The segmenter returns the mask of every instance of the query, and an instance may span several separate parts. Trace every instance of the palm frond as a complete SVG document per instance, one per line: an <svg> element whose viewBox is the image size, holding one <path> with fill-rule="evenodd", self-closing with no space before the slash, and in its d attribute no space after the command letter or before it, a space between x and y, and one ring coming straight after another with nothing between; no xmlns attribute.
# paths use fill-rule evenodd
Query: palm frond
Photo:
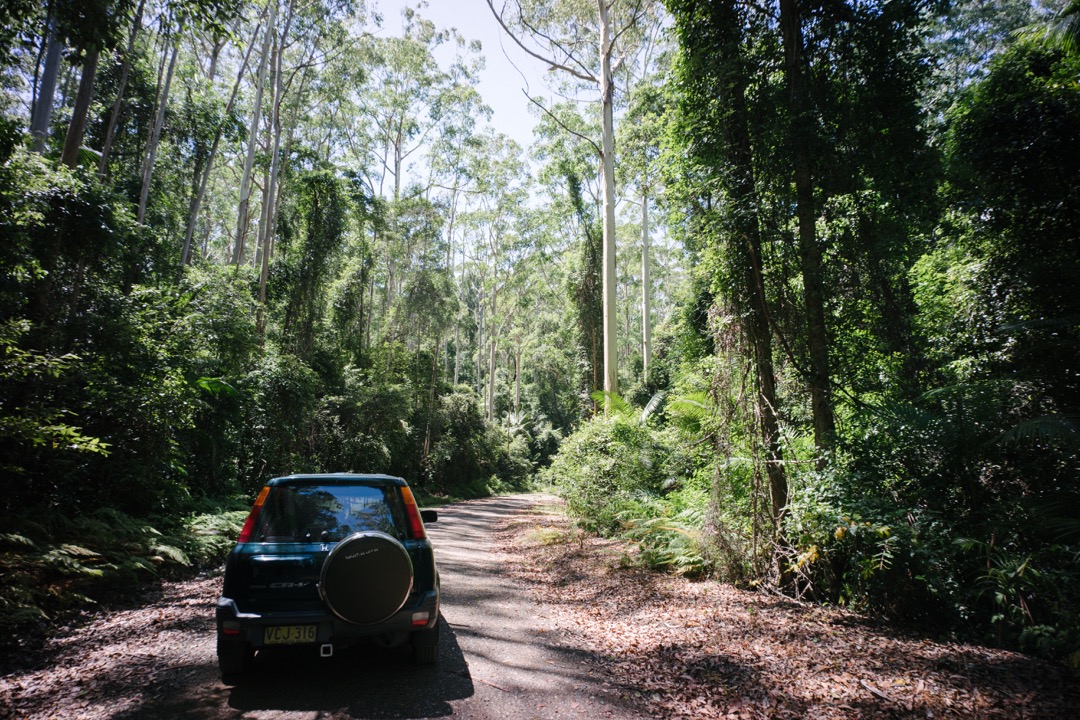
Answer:
<svg viewBox="0 0 1080 720"><path fill-rule="evenodd" d="M1001 436L1000 441L1006 444L1016 442L1058 442L1075 443L1080 437L1080 415L1057 413L1033 418L1023 421Z"/></svg>
<svg viewBox="0 0 1080 720"><path fill-rule="evenodd" d="M627 419L635 415L635 410L630 403L617 393L609 393L602 391L597 391L591 394L592 399L609 414L623 419Z"/></svg>
<svg viewBox="0 0 1080 720"><path fill-rule="evenodd" d="M657 391L650 399L641 413L640 421L644 423L661 405L666 397L666 391Z"/></svg>

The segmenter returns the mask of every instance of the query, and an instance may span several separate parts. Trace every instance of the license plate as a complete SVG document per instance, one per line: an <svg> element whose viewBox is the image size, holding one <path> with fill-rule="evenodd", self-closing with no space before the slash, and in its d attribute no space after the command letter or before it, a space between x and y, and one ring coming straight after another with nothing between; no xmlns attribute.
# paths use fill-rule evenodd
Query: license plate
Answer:
<svg viewBox="0 0 1080 720"><path fill-rule="evenodd" d="M268 645L287 644L314 643L316 639L316 625L296 625L294 626L281 626L265 627L264 632L264 644Z"/></svg>

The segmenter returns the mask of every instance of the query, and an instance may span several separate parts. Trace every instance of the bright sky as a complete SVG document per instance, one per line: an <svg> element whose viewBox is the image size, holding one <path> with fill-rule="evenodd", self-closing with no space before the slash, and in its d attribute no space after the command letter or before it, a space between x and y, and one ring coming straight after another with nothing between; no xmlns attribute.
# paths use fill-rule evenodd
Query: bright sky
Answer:
<svg viewBox="0 0 1080 720"><path fill-rule="evenodd" d="M494 128L517 141L522 148L528 148L532 140L532 131L537 119L528 109L530 104L521 89L527 87L533 96L547 98L550 94L543 82L547 69L544 64L522 51L502 30L487 4L487 0L429 0L426 7L419 8L420 15L433 21L437 28L456 28L466 41L477 40L481 42L486 63L478 89L485 102L494 111L490 122ZM419 0L371 0L383 17L383 32L389 35L399 35L401 31L401 9L407 6L416 7ZM500 0L495 0L496 9L501 5Z"/></svg>

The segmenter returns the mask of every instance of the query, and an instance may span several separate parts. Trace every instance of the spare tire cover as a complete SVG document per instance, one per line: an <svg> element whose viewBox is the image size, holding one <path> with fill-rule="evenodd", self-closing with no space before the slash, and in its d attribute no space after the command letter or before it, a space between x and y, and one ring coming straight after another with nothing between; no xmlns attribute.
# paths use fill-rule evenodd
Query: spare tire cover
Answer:
<svg viewBox="0 0 1080 720"><path fill-rule="evenodd" d="M377 623L390 617L403 606L411 590L413 581L413 570L411 558L400 542L385 533L368 531L353 534L345 538L332 549L323 565L320 582L320 592L324 601L332 612L345 621L360 624Z"/></svg>

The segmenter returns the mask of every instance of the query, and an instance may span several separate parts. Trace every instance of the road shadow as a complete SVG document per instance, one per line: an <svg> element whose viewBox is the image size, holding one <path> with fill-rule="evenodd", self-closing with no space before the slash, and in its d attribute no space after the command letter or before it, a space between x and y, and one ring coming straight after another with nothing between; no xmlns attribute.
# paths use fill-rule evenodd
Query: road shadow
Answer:
<svg viewBox="0 0 1080 720"><path fill-rule="evenodd" d="M422 666L411 663L409 646L390 650L367 646L351 648L330 658L319 658L313 650L286 649L259 654L247 679L232 689L228 702L230 707L242 711L266 710L336 712L355 718L424 718L452 715L451 701L470 697L475 691L468 667L453 629L441 618L440 660L435 666Z"/></svg>
<svg viewBox="0 0 1080 720"><path fill-rule="evenodd" d="M210 687L199 687L190 678L173 682L159 676L157 685L164 691L147 698L137 707L113 716L120 719L178 717L210 719L236 716L240 714L317 713L320 717L351 718L436 718L452 715L451 702L473 696L474 688L469 669L452 628L441 618L440 662L433 666L421 666L412 662L409 646L389 650L373 646L361 646L340 651L330 658L320 658L315 648L283 648L257 654L251 672L232 687L222 684L216 666L201 668L196 672ZM182 692L167 692L169 686L183 688Z"/></svg>

